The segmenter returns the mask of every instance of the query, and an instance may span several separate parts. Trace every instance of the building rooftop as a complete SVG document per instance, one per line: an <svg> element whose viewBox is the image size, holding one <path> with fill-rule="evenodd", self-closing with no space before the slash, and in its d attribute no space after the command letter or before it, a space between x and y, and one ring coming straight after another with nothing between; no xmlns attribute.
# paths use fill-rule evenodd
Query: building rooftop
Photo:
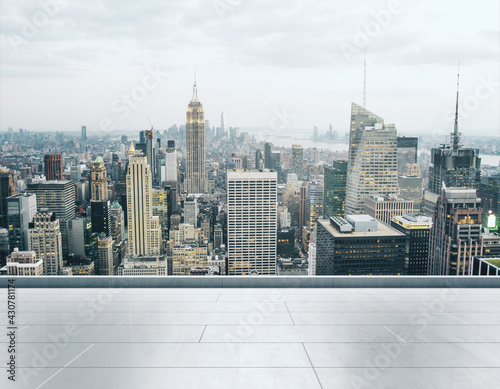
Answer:
<svg viewBox="0 0 500 389"><path fill-rule="evenodd" d="M35 281L16 276L17 328L16 380L18 387L44 389L122 388L250 389L301 388L313 389L346 388L496 388L500 379L500 292L500 277L316 277L314 281L307 277L219 277L36 277ZM3 302L7 295L7 277L0 277ZM344 287L301 287L313 281L317 286L337 284ZM2 304L2 325L7 323L7 305ZM0 340L6 351L8 339L3 333ZM241 284L240 288L223 287L225 282L229 285ZM71 281L74 287L63 287ZM92 287L94 281L102 287Z"/></svg>
<svg viewBox="0 0 500 389"><path fill-rule="evenodd" d="M393 236L405 236L404 234L387 225L383 223L379 222L377 231L358 232L352 231L354 232L343 233L334 228L330 223L329 219L318 219L318 222L323 226L335 237L344 238L353 236L356 237L370 237ZM367 215L355 215L356 217L361 216L367 216L374 219ZM360 219L361 222L366 220Z"/></svg>

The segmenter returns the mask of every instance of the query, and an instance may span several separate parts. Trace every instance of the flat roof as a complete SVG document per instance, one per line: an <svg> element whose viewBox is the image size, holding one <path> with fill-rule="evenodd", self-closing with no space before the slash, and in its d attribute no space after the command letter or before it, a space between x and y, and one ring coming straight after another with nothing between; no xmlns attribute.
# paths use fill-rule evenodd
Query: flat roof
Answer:
<svg viewBox="0 0 500 389"><path fill-rule="evenodd" d="M341 233L331 225L329 219L318 219L318 223L319 223L327 229L327 231L335 237L345 238L350 237L365 237L400 236L405 236L405 233L400 232L386 224L382 222L378 221L378 227L377 231L359 232L355 232ZM371 219L374 219L370 216L366 215L355 215L358 216L367 216ZM359 221L369 221L371 220L359 219ZM348 216L351 217L351 215Z"/></svg>
<svg viewBox="0 0 500 389"><path fill-rule="evenodd" d="M16 289L16 380L19 387L46 389L86 389L90 387L105 387L126 389L149 388L223 389L228 388L260 389L291 388L323 389L342 388L406 387L409 383L416 388L495 388L500 380L500 294L488 289L438 288L342 289L328 288L304 289L271 287L267 288L152 288L48 288ZM10 338L4 332L0 339L5 351ZM2 304L2 323L7 324L6 305ZM5 287L1 292L6 302L7 291ZM8 354L3 352L5 362Z"/></svg>

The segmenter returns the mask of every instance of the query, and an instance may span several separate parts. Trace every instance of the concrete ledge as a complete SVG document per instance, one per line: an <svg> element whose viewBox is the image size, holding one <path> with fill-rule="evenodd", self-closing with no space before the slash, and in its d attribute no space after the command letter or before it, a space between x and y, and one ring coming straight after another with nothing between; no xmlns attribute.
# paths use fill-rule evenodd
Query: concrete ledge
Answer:
<svg viewBox="0 0 500 389"><path fill-rule="evenodd" d="M145 276L116 277L106 276L53 276L31 277L15 277L1 276L0 281L0 288L6 288L10 279L15 279L14 285L19 288L500 288L500 277L492 276L450 276L446 277L438 276L319 276L313 277L287 276L190 276L151 277Z"/></svg>

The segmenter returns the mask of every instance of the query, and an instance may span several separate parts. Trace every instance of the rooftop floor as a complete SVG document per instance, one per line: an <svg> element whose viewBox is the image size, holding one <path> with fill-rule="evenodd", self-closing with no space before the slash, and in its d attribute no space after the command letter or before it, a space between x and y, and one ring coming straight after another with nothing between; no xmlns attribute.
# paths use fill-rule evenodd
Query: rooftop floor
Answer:
<svg viewBox="0 0 500 389"><path fill-rule="evenodd" d="M16 383L5 382L7 373L3 370L2 387L55 389L140 388L307 388L318 389L341 388L500 388L500 294L497 289L395 288L336 289L332 288L256 288L110 289L18 288L16 292L17 358ZM4 336L1 340L2 366L8 361L7 346L8 338ZM0 304L0 323L7 325L7 304ZM2 288L2 301L7 301L7 290Z"/></svg>

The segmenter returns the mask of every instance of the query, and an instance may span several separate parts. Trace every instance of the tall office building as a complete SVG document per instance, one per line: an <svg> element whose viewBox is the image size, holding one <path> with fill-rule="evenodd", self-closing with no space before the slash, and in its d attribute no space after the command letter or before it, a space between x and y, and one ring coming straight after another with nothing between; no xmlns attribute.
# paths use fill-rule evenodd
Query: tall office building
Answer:
<svg viewBox="0 0 500 389"><path fill-rule="evenodd" d="M397 137L397 154L398 174L403 175L405 171L407 163L413 164L418 162L418 137L404 137Z"/></svg>
<svg viewBox="0 0 500 389"><path fill-rule="evenodd" d="M9 229L9 243L11 249L17 248L21 251L26 251L28 248L28 232L29 224L33 219L34 216L37 212L36 195L34 194L25 193L12 196L7 199L7 217Z"/></svg>
<svg viewBox="0 0 500 389"><path fill-rule="evenodd" d="M103 275L107 276L114 275L114 252L113 248L114 246L114 242L111 236L106 236L102 235L98 237L98 257L96 269L98 275Z"/></svg>
<svg viewBox="0 0 500 389"><path fill-rule="evenodd" d="M496 218L496 223L500 217L500 174L496 174L496 175L488 177L481 177L481 182L479 190L479 196L481 199L482 207L484 210L482 219L483 225L487 225L487 219L493 214ZM488 228L493 229L497 229L497 225Z"/></svg>
<svg viewBox="0 0 500 389"><path fill-rule="evenodd" d="M156 247L153 243L152 222L152 175L145 156L140 154L129 157L128 173L126 178L127 196L128 241L128 253L133 254L142 255L159 254L160 247Z"/></svg>
<svg viewBox="0 0 500 389"><path fill-rule="evenodd" d="M429 246L430 230L432 226L432 220L431 218L420 213L410 213L394 217L391 222L391 226L397 230L404 233L407 237L408 241L408 275L427 275L428 267L428 250Z"/></svg>
<svg viewBox="0 0 500 389"><path fill-rule="evenodd" d="M311 182L308 186L307 198L306 215L306 225L309 229L313 229L317 221L323 214L323 202L324 188L320 183L316 182Z"/></svg>
<svg viewBox="0 0 500 389"><path fill-rule="evenodd" d="M296 174L300 181L303 177L303 149L301 145L297 145L295 144L293 145L292 146L292 172Z"/></svg>
<svg viewBox="0 0 500 389"><path fill-rule="evenodd" d="M451 134L451 144L443 144L438 148L431 149L431 165L429 168L429 182L428 187L429 191L435 194L441 194L443 182L446 187L458 187L479 189L480 183L480 165L481 161L478 149L464 147L461 141L461 134L458 130L458 103L459 99L458 82L458 75L457 78L457 87L456 106L454 126L454 130Z"/></svg>
<svg viewBox="0 0 500 389"><path fill-rule="evenodd" d="M333 161L333 166L324 166L324 198L323 215L327 218L335 216L342 217L345 215L345 201L346 193L347 171L347 161Z"/></svg>
<svg viewBox="0 0 500 389"><path fill-rule="evenodd" d="M166 188L153 188L152 193L153 212L153 216L157 216L160 225L162 237L162 241L165 245L162 249L164 252L166 249L166 244L168 240L169 224L169 203L170 191Z"/></svg>
<svg viewBox="0 0 500 389"><path fill-rule="evenodd" d="M46 208L53 212L59 221L62 238L63 255L68 255L68 221L74 218L75 214L75 185L72 181L66 180L62 181L45 181L34 183L28 185L28 192L36 194L37 206L38 210Z"/></svg>
<svg viewBox="0 0 500 389"><path fill-rule="evenodd" d="M108 200L108 193L107 172L102 157L98 156L95 160L92 165L91 172L91 199L95 201L104 201Z"/></svg>
<svg viewBox="0 0 500 389"><path fill-rule="evenodd" d="M263 158L262 151L259 149L257 149L255 153L255 160L254 165L255 169L260 169L265 167L263 166L261 167L260 165L263 160Z"/></svg>
<svg viewBox="0 0 500 389"><path fill-rule="evenodd" d="M81 126L81 140L82 142L86 142L87 140L86 126Z"/></svg>
<svg viewBox="0 0 500 389"><path fill-rule="evenodd" d="M310 256L310 265L316 272L309 275L406 275L407 238L404 234L385 224L379 222L367 215L348 215L346 219L339 217L323 218L319 219L311 243L313 251Z"/></svg>
<svg viewBox="0 0 500 389"><path fill-rule="evenodd" d="M268 142L266 142L264 146L264 167L267 169L273 169L272 153L271 148L271 144Z"/></svg>
<svg viewBox="0 0 500 389"><path fill-rule="evenodd" d="M114 241L118 244L125 239L125 226L124 213L122 208L120 204L116 201L111 205L110 220L110 234Z"/></svg>
<svg viewBox="0 0 500 389"><path fill-rule="evenodd" d="M177 185L178 168L177 161L177 152L175 149L175 140L169 140L167 143L167 147L165 150L165 180L159 183L162 185L165 183L172 185Z"/></svg>
<svg viewBox="0 0 500 389"><path fill-rule="evenodd" d="M227 171L228 221L228 275L246 275L251 274L272 275L276 274L276 244L277 222L277 175L275 171L234 171Z"/></svg>
<svg viewBox="0 0 500 389"><path fill-rule="evenodd" d="M43 260L44 275L56 275L63 269L63 260L62 239L59 220L56 217L55 213L45 209L39 209L39 212L34 216L33 220L30 224L29 231L29 251L35 251L38 258Z"/></svg>
<svg viewBox="0 0 500 389"><path fill-rule="evenodd" d="M57 154L55 155L45 155L44 159L44 163L45 175L47 180L63 180L63 162L62 155Z"/></svg>
<svg viewBox="0 0 500 389"><path fill-rule="evenodd" d="M300 187L299 198L299 219L298 224L299 236L299 240L302 240L302 231L303 227L307 225L307 205L308 207L307 198L308 188L307 183L303 182Z"/></svg>
<svg viewBox="0 0 500 389"><path fill-rule="evenodd" d="M153 181L156 175L156 155L155 144L153 141L153 129L150 129L145 131L145 156L146 154L148 164L149 164L153 179Z"/></svg>
<svg viewBox="0 0 500 389"><path fill-rule="evenodd" d="M185 190L189 193L204 193L207 189L207 179L205 169L205 141L204 118L203 108L197 96L196 80L193 89L193 97L188 106L186 117L186 165Z"/></svg>
<svg viewBox="0 0 500 389"><path fill-rule="evenodd" d="M184 202L184 223L194 225L192 226L197 227L198 211L198 206L197 199L191 196L188 196Z"/></svg>
<svg viewBox="0 0 500 389"><path fill-rule="evenodd" d="M352 102L348 167L347 178L347 187L345 208L346 214L359 214L364 212L364 200L366 195L399 194L397 163L397 132L394 124L384 124L384 120L366 109Z"/></svg>
<svg viewBox="0 0 500 389"><path fill-rule="evenodd" d="M7 211L7 198L16 194L16 186L14 183L12 172L8 169L0 167L0 216L1 228L8 228Z"/></svg>
<svg viewBox="0 0 500 389"><path fill-rule="evenodd" d="M92 228L91 219L88 217L80 217L72 219L68 223L68 252L77 256L83 256L91 259L95 259L97 254L97 240L98 234L92 232Z"/></svg>
<svg viewBox="0 0 500 389"><path fill-rule="evenodd" d="M443 187L434 211L434 218L430 236L428 272L429 275L471 275L472 264L474 256L481 255L481 218L483 210L480 206L482 200L476 196L476 189L460 188L449 188Z"/></svg>

